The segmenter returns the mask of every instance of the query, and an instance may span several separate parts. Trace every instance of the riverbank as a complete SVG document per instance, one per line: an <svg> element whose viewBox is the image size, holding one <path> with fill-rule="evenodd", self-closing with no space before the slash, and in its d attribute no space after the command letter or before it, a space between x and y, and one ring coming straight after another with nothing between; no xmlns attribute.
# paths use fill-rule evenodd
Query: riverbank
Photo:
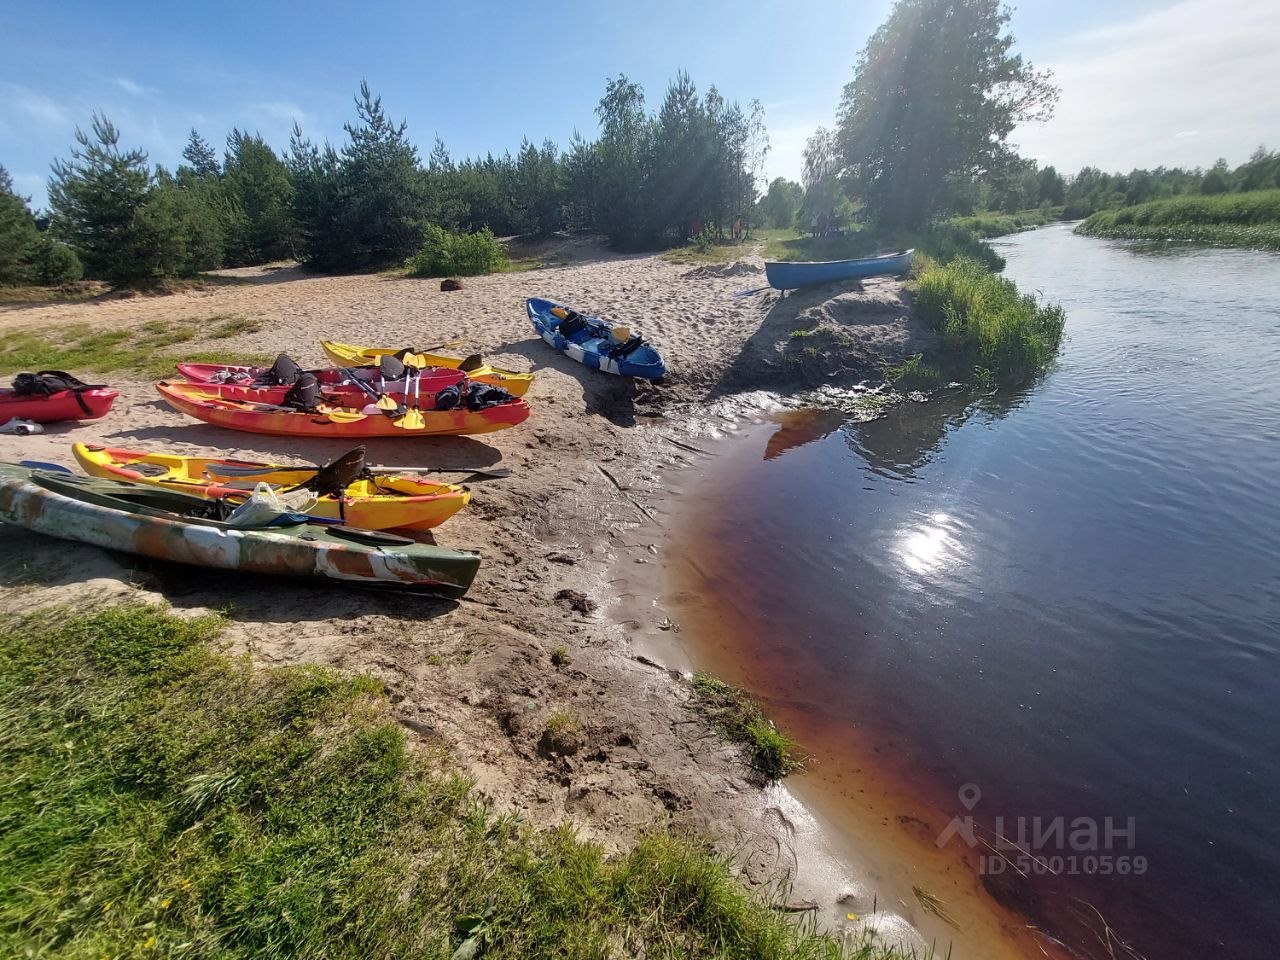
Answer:
<svg viewBox="0 0 1280 960"><path fill-rule="evenodd" d="M1094 213L1075 229L1083 235L1109 239L1168 241L1263 250L1280 250L1280 189L1218 195L1187 195Z"/></svg>
<svg viewBox="0 0 1280 960"><path fill-rule="evenodd" d="M859 293L734 299L731 294L761 276L758 257L727 269L670 264L658 258L614 256L596 251L567 267L469 279L463 291L442 294L436 284L390 276L314 277L291 268L233 271L239 282L174 295L2 309L0 323L34 360L71 330L86 328L129 350L122 371L145 356L146 371L188 351L270 356L284 349L305 365L322 363L320 337L421 347L454 340L458 354L481 350L491 362L536 372L529 423L482 439L369 443L371 462L513 468L511 479L475 484L473 505L434 534L440 544L479 549L486 559L470 598L455 605L302 584L255 586L241 577L151 564L12 531L2 568L1 608L14 613L53 604L162 599L181 611L229 610L223 640L265 666L314 663L372 675L388 690L391 715L419 741L447 749L450 764L474 780L478 798L538 828L571 822L583 837L616 854L653 828L706 835L735 857L741 877L762 890L791 878L791 900L813 900L826 920L854 936L872 930L912 948L955 940L955 957L998 955L1010 946L971 941L973 926L955 932L911 898L877 897L878 877L859 874L784 788L765 788L736 747L724 743L691 709L689 684L638 656L635 645L670 634L657 615L615 625L607 614L622 570L656 569L664 560L635 531L653 520L667 476L703 456L690 448L731 426L753 402L741 392L755 385L745 360L756 349L812 348L789 335L802 311L815 309L833 330L841 368L820 371L845 384L874 377L922 349L897 281L873 280ZM124 392L111 416L98 423L52 429L39 437L0 439L0 457L68 463L71 440L184 451L221 450L243 457L324 461L346 445L231 434L186 419L159 403L148 381L118 374L111 378ZM637 384L596 374L552 352L532 334L522 307L526 295L544 294L641 329L662 347L672 373L662 385ZM568 716L578 732L573 752L547 751L543 736ZM817 370L826 358L816 349L805 356ZM913 919L929 936L913 933L903 919Z"/></svg>

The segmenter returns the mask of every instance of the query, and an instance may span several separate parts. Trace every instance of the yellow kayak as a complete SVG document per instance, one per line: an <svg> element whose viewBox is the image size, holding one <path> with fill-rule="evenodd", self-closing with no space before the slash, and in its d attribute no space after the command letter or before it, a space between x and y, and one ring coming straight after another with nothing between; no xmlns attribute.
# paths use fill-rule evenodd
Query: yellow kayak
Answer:
<svg viewBox="0 0 1280 960"><path fill-rule="evenodd" d="M382 356L399 354L401 349L364 347L323 340L320 345L329 358L340 366L347 367L377 365ZM469 379L505 389L515 397L523 397L535 379L532 374L513 372L485 364L463 372ZM464 359L426 352L411 352L403 361L417 368L440 367L459 369Z"/></svg>
<svg viewBox="0 0 1280 960"><path fill-rule="evenodd" d="M228 459L188 457L75 443L72 448L74 456L86 473L95 477L144 483L213 499L246 496L259 481L277 488L290 488L308 480L308 475L292 468ZM393 529L424 530L441 524L469 502L471 492L460 486L401 475L365 475L347 483L343 496L321 495L307 513L318 518L342 518L349 526L375 530ZM237 468L241 474L219 475L218 466ZM245 475L243 470L256 467L269 473Z"/></svg>

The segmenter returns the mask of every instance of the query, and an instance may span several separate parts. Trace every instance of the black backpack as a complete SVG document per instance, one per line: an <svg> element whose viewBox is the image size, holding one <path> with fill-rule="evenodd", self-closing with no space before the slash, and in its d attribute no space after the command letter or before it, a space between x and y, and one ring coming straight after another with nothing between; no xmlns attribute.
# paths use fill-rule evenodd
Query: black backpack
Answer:
<svg viewBox="0 0 1280 960"><path fill-rule="evenodd" d="M93 385L87 384L65 371L45 370L33 374L24 372L17 375L12 384L13 393L20 396L47 396L67 390L73 391L78 403L86 415L92 413L82 395L85 390L101 389L103 385Z"/></svg>
<svg viewBox="0 0 1280 960"><path fill-rule="evenodd" d="M297 383L303 372L297 363L284 353L278 355L272 367L262 373L257 382L269 385L291 386Z"/></svg>
<svg viewBox="0 0 1280 960"><path fill-rule="evenodd" d="M322 398L319 382L314 374L305 371L297 379L286 394L283 400L283 405L293 407L299 410L310 412L316 410Z"/></svg>

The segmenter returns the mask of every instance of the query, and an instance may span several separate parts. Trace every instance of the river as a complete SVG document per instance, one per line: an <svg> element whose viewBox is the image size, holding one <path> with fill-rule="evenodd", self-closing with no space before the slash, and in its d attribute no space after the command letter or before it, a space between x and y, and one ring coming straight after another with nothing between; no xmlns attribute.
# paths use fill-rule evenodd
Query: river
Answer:
<svg viewBox="0 0 1280 960"><path fill-rule="evenodd" d="M925 403L907 402L870 423L838 423L819 415L745 431L675 510L673 551L697 577L673 602L713 666L759 694L820 761L805 775L851 805L867 758L904 798L927 799L926 838L956 852L991 894L1088 956L1133 955L1167 958L1274 956L1280 939L1280 468L1280 255L1245 251L1135 245L1084 238L1056 225L997 241L1011 279L1066 307L1067 339L1056 367L1027 389L984 397L947 391ZM1118 939L1103 947L1101 916Z"/></svg>

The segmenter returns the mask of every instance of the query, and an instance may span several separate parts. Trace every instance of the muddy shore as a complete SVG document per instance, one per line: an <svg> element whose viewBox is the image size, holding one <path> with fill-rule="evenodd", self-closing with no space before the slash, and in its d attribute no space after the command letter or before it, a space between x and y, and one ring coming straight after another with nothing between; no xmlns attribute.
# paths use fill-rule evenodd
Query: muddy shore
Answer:
<svg viewBox="0 0 1280 960"><path fill-rule="evenodd" d="M400 720L413 736L442 742L493 805L540 825L568 822L612 850L652 827L697 830L737 859L748 882L765 886L792 879L788 902L811 901L825 921L855 931L869 927L918 950L930 942L957 958L1024 955L1028 942L996 904L965 903L990 912L954 930L909 898L915 866L879 820L883 809L833 830L799 800L816 792L765 785L729 746L692 714L680 669L701 663L694 629L675 634L654 600L669 565L663 525L683 484L693 482L719 439L771 404L759 391L857 383L933 344L896 280L869 280L861 291L822 289L800 295L733 298L733 291L762 284L758 257L729 268L679 266L655 257L619 257L577 243L558 253L568 266L467 280L462 291L443 293L435 282L382 276L314 277L292 268L233 271L245 282L162 297L0 308L0 329L132 328L163 321L206 328L214 317L246 316L256 331L170 348L290 354L305 366L323 364L319 339L419 347L460 340L453 353L481 352L494 364L536 372L527 424L477 439L371 441L369 462L456 467L510 466L512 478L474 483L472 505L433 533L437 543L481 550L485 562L469 597L457 604L299 583L256 583L236 575L154 564L7 528L0 563L0 611L136 597L163 600L180 610L228 609L227 643L268 663L316 662L371 674L387 685ZM244 458L325 461L349 445L235 434L194 422L164 406L146 381L114 377L123 394L109 418L32 437L0 437L0 459L71 463L71 441L186 452L219 451ZM663 350L671 373L661 385L637 384L590 371L554 353L533 335L522 305L531 294L548 296L641 330ZM549 715L570 712L582 728L572 750L547 750L542 734Z"/></svg>

